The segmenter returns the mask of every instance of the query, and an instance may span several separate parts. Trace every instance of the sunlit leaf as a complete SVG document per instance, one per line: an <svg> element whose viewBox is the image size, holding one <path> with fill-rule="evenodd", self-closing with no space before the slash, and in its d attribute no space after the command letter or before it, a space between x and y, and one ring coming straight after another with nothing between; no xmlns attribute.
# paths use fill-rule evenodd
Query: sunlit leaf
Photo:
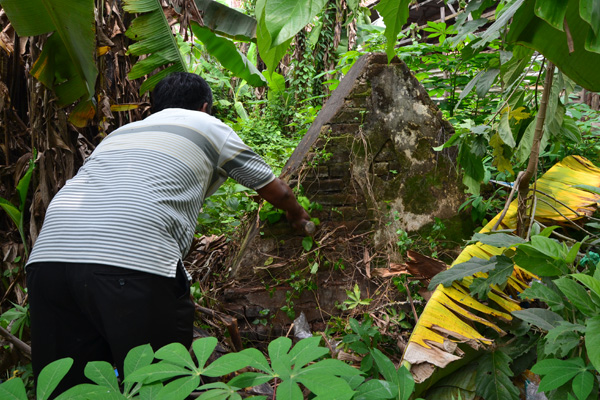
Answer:
<svg viewBox="0 0 600 400"><path fill-rule="evenodd" d="M407 21L409 12L408 7L411 0L382 0L374 7L382 17L386 28L384 34L386 38L386 52L389 63L395 54L394 48L396 44L397 38L403 26Z"/></svg>

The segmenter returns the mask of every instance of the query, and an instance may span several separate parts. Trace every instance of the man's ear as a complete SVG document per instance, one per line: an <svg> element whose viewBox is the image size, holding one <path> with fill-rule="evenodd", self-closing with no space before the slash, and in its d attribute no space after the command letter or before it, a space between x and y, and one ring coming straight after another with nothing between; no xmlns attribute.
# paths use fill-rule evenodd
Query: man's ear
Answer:
<svg viewBox="0 0 600 400"><path fill-rule="evenodd" d="M206 113L208 113L208 103L205 102L202 106L200 109L199 107L199 111Z"/></svg>

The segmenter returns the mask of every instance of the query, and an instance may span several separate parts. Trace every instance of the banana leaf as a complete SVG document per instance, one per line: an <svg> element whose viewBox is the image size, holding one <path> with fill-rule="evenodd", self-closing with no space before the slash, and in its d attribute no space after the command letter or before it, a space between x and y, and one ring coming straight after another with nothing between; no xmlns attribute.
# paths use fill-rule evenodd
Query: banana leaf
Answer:
<svg viewBox="0 0 600 400"><path fill-rule="evenodd" d="M129 46L128 53L135 56L148 55L147 57L139 61L133 66L128 75L129 79L136 79L150 74L159 68L169 65L167 68L152 76L143 83L140 88L140 96L151 90L161 79L172 72L182 72L187 70L186 64L183 59L174 36L162 9L161 3L157 0L124 0L124 10L130 13L138 13L142 14L133 20L126 32L127 36L137 42Z"/></svg>
<svg viewBox="0 0 600 400"><path fill-rule="evenodd" d="M32 67L32 74L46 86L55 92L59 105L64 106L72 103L78 99L89 101L94 93L95 83L98 72L95 63L95 47L94 0L1 0L0 2L14 28L20 36L34 36L53 32L43 49L41 54Z"/></svg>
<svg viewBox="0 0 600 400"><path fill-rule="evenodd" d="M491 307L478 301L471 296L468 289L474 278L486 276L480 272L473 277L468 277L447 287L438 285L414 328L403 356L404 362L409 364L416 382L422 383L428 380L438 368L444 368L453 362L460 360L464 354L456 343L464 343L476 350L489 347L494 341L479 332L485 327L493 328L501 337L504 333L497 323L501 320L508 321L512 319L511 312L522 309L510 294L520 293L528 287L528 283L534 276L516 265L505 289L493 285L488 297L497 307ZM600 207L600 195L575 186L581 184L600 188L600 169L581 156L569 156L554 166L535 182L532 186L537 192L538 200L535 212L535 219L546 224L567 224L590 215ZM484 244L478 242L466 247L454 262L452 266L468 261L474 257L482 259L489 259L502 253L504 248ZM514 230L516 226L517 204L516 199L510 205L498 229ZM481 233L490 232L500 217L499 214L483 228Z"/></svg>
<svg viewBox="0 0 600 400"><path fill-rule="evenodd" d="M600 62L600 22L597 11L598 2L594 0L546 1L527 0L515 14L509 29L507 41L520 44L538 51L555 64L562 72L584 88L595 92L600 91L600 76L595 69ZM560 8L564 14L565 26L562 19L557 26L555 13L559 10L554 3L564 5ZM535 11L537 3L543 4L539 11L539 17ZM562 9L566 3L566 10Z"/></svg>

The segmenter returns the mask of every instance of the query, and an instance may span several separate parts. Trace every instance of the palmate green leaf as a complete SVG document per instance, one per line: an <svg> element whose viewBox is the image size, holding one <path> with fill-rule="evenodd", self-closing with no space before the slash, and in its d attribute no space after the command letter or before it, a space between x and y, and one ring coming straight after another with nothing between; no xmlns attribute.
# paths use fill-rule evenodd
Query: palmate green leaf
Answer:
<svg viewBox="0 0 600 400"><path fill-rule="evenodd" d="M236 354L243 356L247 358L248 365L252 367L260 370L268 374L273 374L273 371L270 366L264 355L258 350L254 348L247 348Z"/></svg>
<svg viewBox="0 0 600 400"><path fill-rule="evenodd" d="M536 0L535 7L535 14L540 18L544 20L551 25L556 29L563 31L563 23L566 13L567 5L567 1L559 0Z"/></svg>
<svg viewBox="0 0 600 400"><path fill-rule="evenodd" d="M573 379L572 385L573 391L577 397L578 400L586 400L592 391L594 384L594 375L588 371L586 371L576 375Z"/></svg>
<svg viewBox="0 0 600 400"><path fill-rule="evenodd" d="M555 259L545 254L532 245L524 244L518 247L515 255L513 258L514 262L520 267L536 275L554 277L566 274L568 271L565 261L562 259Z"/></svg>
<svg viewBox="0 0 600 400"><path fill-rule="evenodd" d="M220 357L209 365L202 371L202 375L212 377L216 377L226 375L238 370L242 369L248 366L250 362L246 356L239 356L239 353L230 353Z"/></svg>
<svg viewBox="0 0 600 400"><path fill-rule="evenodd" d="M243 79L253 86L257 87L266 85L267 81L251 62L239 51L232 41L216 35L209 29L201 26L194 22L191 25L193 33L205 46L208 52L218 60L222 66L230 71L236 76Z"/></svg>
<svg viewBox="0 0 600 400"><path fill-rule="evenodd" d="M154 358L154 353L151 346L148 344L144 344L146 345L141 345L134 348L129 351L124 361L124 376L128 377L133 371L151 364ZM133 386L133 382L125 382L125 393L129 393Z"/></svg>
<svg viewBox="0 0 600 400"><path fill-rule="evenodd" d="M551 289L545 285L538 282L533 282L531 286L519 294L520 299L537 299L546 303L551 310L556 312L561 310L565 307L563 299L556 291Z"/></svg>
<svg viewBox="0 0 600 400"><path fill-rule="evenodd" d="M307 375L312 374L323 374L339 376L341 377L346 376L353 376L360 375L360 371L345 363L339 360L335 359L325 359L310 365L301 369L299 373L295 373L295 376Z"/></svg>
<svg viewBox="0 0 600 400"><path fill-rule="evenodd" d="M291 380L284 380L278 385L276 395L276 400L303 400L303 395L301 390L297 384Z"/></svg>
<svg viewBox="0 0 600 400"><path fill-rule="evenodd" d="M571 274L572 277L576 279L588 288L592 293L596 295L596 297L600 297L600 280L594 278L588 275L579 273L575 273L577 274Z"/></svg>
<svg viewBox="0 0 600 400"><path fill-rule="evenodd" d="M136 42L129 47L128 54L137 55L149 55L144 59L137 62L132 68L128 74L129 79L136 79L150 74L157 69L169 65L170 72L179 71L186 71L186 65L179 50L176 40L169 25L158 0L124 0L123 8L130 13L142 13L131 24L126 32L127 36ZM153 88L160 79L155 79L151 81L147 80L140 88L140 96ZM161 78L165 76L163 71Z"/></svg>
<svg viewBox="0 0 600 400"><path fill-rule="evenodd" d="M20 36L32 36L55 32L53 41L57 43L52 52L43 50L40 58L43 62L35 61L37 76L42 75L46 77L42 82L51 89L56 85L62 83L64 91L56 93L60 105L66 105L85 95L84 101L91 98L94 92L97 70L94 57L95 53L94 0L82 0L74 2L69 0L32 0L25 2L21 0L2 0L0 2L10 21ZM64 87L65 81L73 84Z"/></svg>
<svg viewBox="0 0 600 400"><path fill-rule="evenodd" d="M293 364L295 369L297 369L329 353L329 349L318 346L322 337L317 336L303 339L297 343L289 353L291 363Z"/></svg>
<svg viewBox="0 0 600 400"><path fill-rule="evenodd" d="M577 309L585 315L591 317L598 314L598 308L594 304L588 292L580 285L571 279L565 277L553 281L558 288Z"/></svg>
<svg viewBox="0 0 600 400"><path fill-rule="evenodd" d="M162 363L153 364L143 367L133 372L128 376L125 377L124 382L141 382L145 384L161 381L184 375L192 375L193 373L188 369L172 364L161 362Z"/></svg>
<svg viewBox="0 0 600 400"><path fill-rule="evenodd" d="M373 379L364 383L357 388L357 392L353 399L356 400L364 400L387 399L392 399L397 397L398 387L393 383L387 381L381 380L377 380Z"/></svg>
<svg viewBox="0 0 600 400"><path fill-rule="evenodd" d="M568 382L579 373L585 371L585 367L581 358L572 358L567 360L551 359L546 359L538 362L530 369L534 374L544 375L539 386L539 391L548 391L553 390L563 385Z"/></svg>
<svg viewBox="0 0 600 400"><path fill-rule="evenodd" d="M184 400L199 386L200 382L200 377L197 375L192 375L184 377L174 380L167 384L158 392L157 397L158 399L179 400Z"/></svg>
<svg viewBox="0 0 600 400"><path fill-rule="evenodd" d="M241 389L250 387L257 386L270 381L273 377L262 373L252 372L245 372L241 374L236 376L229 381L228 384L230 386L236 387Z"/></svg>
<svg viewBox="0 0 600 400"><path fill-rule="evenodd" d="M476 257L471 258L469 261L455 265L451 268L436 275L432 279L429 285L429 290L433 290L440 284L442 284L446 287L451 286L454 281L459 281L468 276L471 276L479 272L488 272L499 266L503 267L509 264L513 265L512 261L507 256L494 256L487 260Z"/></svg>
<svg viewBox="0 0 600 400"><path fill-rule="evenodd" d="M383 18L386 28L384 34L386 38L386 52L389 63L395 55L395 47L398 35L408 18L410 0L381 0L375 7L375 8Z"/></svg>
<svg viewBox="0 0 600 400"><path fill-rule="evenodd" d="M187 349L180 343L171 343L160 348L155 354L155 358L162 360L168 363L183 367L186 367L192 370L197 369Z"/></svg>
<svg viewBox="0 0 600 400"><path fill-rule="evenodd" d="M0 384L0 398L8 400L22 400L27 399L27 395L23 381L19 378L12 378Z"/></svg>
<svg viewBox="0 0 600 400"><path fill-rule="evenodd" d="M302 384L318 397L316 399L329 400L350 400L353 396L354 392L346 381L338 377L320 373L315 373L311 374L306 374L297 378L293 378L294 381L297 381Z"/></svg>
<svg viewBox="0 0 600 400"><path fill-rule="evenodd" d="M501 287L506 284L508 279L512 274L514 270L514 263L508 259L503 262L498 264L494 269L489 272L488 278L476 278L473 283L469 288L471 293L476 295L481 299L485 299L493 286L497 285Z"/></svg>
<svg viewBox="0 0 600 400"><path fill-rule="evenodd" d="M469 242L470 243L479 241L483 244L489 245L500 248L508 248L525 242L525 240L515 235L504 233L475 233Z"/></svg>
<svg viewBox="0 0 600 400"><path fill-rule="evenodd" d="M487 400L519 400L519 389L512 383L511 378L513 374L509 366L511 359L505 354L500 351L495 351L485 355L480 359L476 382L476 393Z"/></svg>
<svg viewBox="0 0 600 400"><path fill-rule="evenodd" d="M113 393L120 393L120 390L114 368L108 362L102 361L93 361L88 363L85 367L84 372L85 376L98 385L103 386L110 389Z"/></svg>
<svg viewBox="0 0 600 400"><path fill-rule="evenodd" d="M522 7L517 11L509 28L507 40L513 43L518 43L538 51L551 61L566 75L578 84L591 91L600 91L600 77L595 68L600 62L600 54L586 50L585 45L588 34L593 28L581 18L579 1L568 1L566 17L575 51L570 53L566 33L559 31L543 20L537 17L534 12L535 0L526 0Z"/></svg>
<svg viewBox="0 0 600 400"><path fill-rule="evenodd" d="M105 387L91 384L80 384L69 389L54 399L57 400L86 400L91 399L114 400L125 400L122 394L116 391L116 393Z"/></svg>
<svg viewBox="0 0 600 400"><path fill-rule="evenodd" d="M567 321L561 321L558 326L548 331L548 333L545 338L544 352L548 355L553 355L556 357L562 357L567 355L569 351L570 351L579 345L580 341L580 334L577 332L584 332L586 328L582 325L577 324L573 324Z"/></svg>
<svg viewBox="0 0 600 400"><path fill-rule="evenodd" d="M55 361L47 365L41 372L38 377L36 394L38 400L44 400L48 398L56 388L72 366L73 362L73 358L64 358Z"/></svg>
<svg viewBox="0 0 600 400"><path fill-rule="evenodd" d="M193 341L192 347L198 363L198 368L203 369L206 362L215 349L218 342L215 337L207 337Z"/></svg>
<svg viewBox="0 0 600 400"><path fill-rule="evenodd" d="M558 326L560 322L565 320L559 315L550 310L538 308L530 308L532 309L527 309L515 311L512 312L513 315L529 323L547 331L549 331L554 328Z"/></svg>
<svg viewBox="0 0 600 400"><path fill-rule="evenodd" d="M265 23L272 39L271 43L271 47L279 46L295 36L298 32L311 22L314 18L323 8L328 0L267 0L265 6Z"/></svg>
<svg viewBox="0 0 600 400"><path fill-rule="evenodd" d="M586 320L586 324L585 343L586 347L587 355L591 363L597 371L600 371L600 346L598 345L600 342L600 316L594 316Z"/></svg>

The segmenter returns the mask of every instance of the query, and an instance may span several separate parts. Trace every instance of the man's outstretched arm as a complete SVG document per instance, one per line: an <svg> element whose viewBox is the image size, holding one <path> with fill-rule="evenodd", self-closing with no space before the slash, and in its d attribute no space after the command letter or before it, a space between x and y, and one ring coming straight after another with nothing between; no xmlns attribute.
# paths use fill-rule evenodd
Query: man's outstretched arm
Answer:
<svg viewBox="0 0 600 400"><path fill-rule="evenodd" d="M282 180L276 177L274 180L262 188L257 190L257 193L264 199L277 208L286 211L286 217L294 229L303 230L305 226L310 220L310 216L303 207L299 204L290 187Z"/></svg>

